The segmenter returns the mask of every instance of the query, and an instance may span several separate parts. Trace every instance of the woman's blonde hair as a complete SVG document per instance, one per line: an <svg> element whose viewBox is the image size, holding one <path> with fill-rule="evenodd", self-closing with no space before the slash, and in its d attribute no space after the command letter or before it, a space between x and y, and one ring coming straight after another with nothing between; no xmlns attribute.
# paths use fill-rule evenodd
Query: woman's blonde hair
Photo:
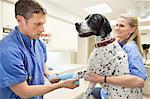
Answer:
<svg viewBox="0 0 150 99"><path fill-rule="evenodd" d="M122 14L118 17L121 18L125 18L123 19L127 20L128 23L130 27L135 27L135 31L134 32L131 36L126 43L127 44L131 42L133 40L134 40L139 49L141 54L143 54L143 48L141 44L140 34L139 31L138 20L136 16L134 16L126 14Z"/></svg>

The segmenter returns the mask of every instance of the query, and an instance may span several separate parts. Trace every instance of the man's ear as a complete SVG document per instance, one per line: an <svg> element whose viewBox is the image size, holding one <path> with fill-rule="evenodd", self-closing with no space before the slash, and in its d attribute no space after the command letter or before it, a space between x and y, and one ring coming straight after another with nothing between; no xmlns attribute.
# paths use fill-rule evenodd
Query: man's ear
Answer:
<svg viewBox="0 0 150 99"><path fill-rule="evenodd" d="M24 17L19 15L17 15L16 18L17 21L20 26L23 25L23 24L25 21Z"/></svg>

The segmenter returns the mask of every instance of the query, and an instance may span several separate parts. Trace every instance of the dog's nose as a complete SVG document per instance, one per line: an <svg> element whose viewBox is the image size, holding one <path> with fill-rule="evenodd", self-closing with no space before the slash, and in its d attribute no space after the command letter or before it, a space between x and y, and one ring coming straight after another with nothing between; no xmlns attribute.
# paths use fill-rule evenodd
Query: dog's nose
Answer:
<svg viewBox="0 0 150 99"><path fill-rule="evenodd" d="M79 32L80 26L82 24L78 23L75 23L76 30Z"/></svg>
<svg viewBox="0 0 150 99"><path fill-rule="evenodd" d="M79 26L79 23L75 23L76 26Z"/></svg>

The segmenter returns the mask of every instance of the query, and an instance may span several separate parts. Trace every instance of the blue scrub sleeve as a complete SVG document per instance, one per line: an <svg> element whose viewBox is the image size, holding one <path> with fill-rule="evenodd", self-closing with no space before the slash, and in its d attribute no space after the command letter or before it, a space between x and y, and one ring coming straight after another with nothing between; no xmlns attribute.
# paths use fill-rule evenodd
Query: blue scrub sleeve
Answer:
<svg viewBox="0 0 150 99"><path fill-rule="evenodd" d="M1 49L0 56L1 61L0 62L0 87L2 88L11 86L11 85L19 83L25 81L27 78L27 73L24 67L23 61L23 57L16 48L4 48L6 49Z"/></svg>
<svg viewBox="0 0 150 99"><path fill-rule="evenodd" d="M127 52L128 56L128 60L129 64L130 74L133 75L143 78L145 81L147 77L147 75L146 70L142 60L142 57L137 46L134 44L130 46L131 47L127 49L129 49Z"/></svg>

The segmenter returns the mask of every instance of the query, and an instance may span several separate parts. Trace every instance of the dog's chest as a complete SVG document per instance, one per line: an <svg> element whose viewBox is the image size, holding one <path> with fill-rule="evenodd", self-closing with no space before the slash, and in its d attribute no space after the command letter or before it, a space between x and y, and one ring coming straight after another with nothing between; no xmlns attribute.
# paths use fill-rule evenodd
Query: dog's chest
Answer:
<svg viewBox="0 0 150 99"><path fill-rule="evenodd" d="M127 56L125 52L123 50L118 43L112 43L104 47L94 48L94 49L91 54L88 62L88 70L96 73L100 75L108 75L106 76L113 75L122 75L126 73L129 73L128 69Z"/></svg>

